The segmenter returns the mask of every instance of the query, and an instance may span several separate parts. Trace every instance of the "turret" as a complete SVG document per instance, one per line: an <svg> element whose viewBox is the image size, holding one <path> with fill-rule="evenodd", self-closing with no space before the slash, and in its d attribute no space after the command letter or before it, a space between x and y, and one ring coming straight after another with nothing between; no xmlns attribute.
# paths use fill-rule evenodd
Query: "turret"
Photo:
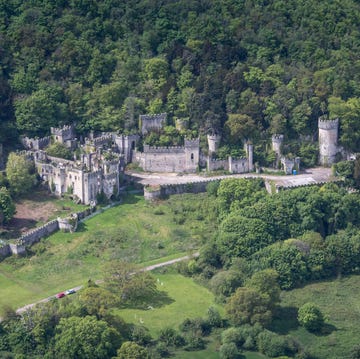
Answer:
<svg viewBox="0 0 360 359"><path fill-rule="evenodd" d="M338 133L339 119L332 120L328 120L326 116L321 116L318 121L319 139L319 152L320 156L319 160L321 165L325 166L329 166L335 162L335 157L339 150L337 143L338 139Z"/></svg>
<svg viewBox="0 0 360 359"><path fill-rule="evenodd" d="M209 152L209 154L216 152L220 143L221 139L221 136L217 134L215 134L209 135L208 133L207 137Z"/></svg>

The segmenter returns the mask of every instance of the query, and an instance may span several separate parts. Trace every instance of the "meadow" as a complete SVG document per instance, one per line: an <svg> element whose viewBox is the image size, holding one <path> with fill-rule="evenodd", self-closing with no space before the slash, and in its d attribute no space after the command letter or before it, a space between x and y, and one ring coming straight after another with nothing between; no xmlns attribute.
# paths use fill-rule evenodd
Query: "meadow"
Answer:
<svg viewBox="0 0 360 359"><path fill-rule="evenodd" d="M283 292L281 300L282 311L282 318L275 322L274 329L282 334L289 334L294 338L299 340L304 346L315 358L324 359L331 359L348 358L351 350L354 346L359 344L359 335L358 324L360 320L360 277L355 275L340 278L329 281L316 282L294 290ZM298 326L296 320L296 308L307 302L313 302L320 308L326 319L326 323L321 333L316 335L308 332L305 329Z"/></svg>
<svg viewBox="0 0 360 359"><path fill-rule="evenodd" d="M129 195L123 199L121 204L105 211L80 224L77 233L66 233L58 232L30 248L27 256L20 258L10 257L0 262L0 308L5 305L10 305L14 308L30 303L54 294L59 291L85 283L89 279L102 279L102 265L111 259L123 259L142 266L151 262L165 261L170 258L179 257L196 250L214 230L215 222L208 218L205 207L210 211L211 206L203 206L206 200L206 195L194 196L174 196L168 200L154 204L145 202L142 196L136 195Z"/></svg>

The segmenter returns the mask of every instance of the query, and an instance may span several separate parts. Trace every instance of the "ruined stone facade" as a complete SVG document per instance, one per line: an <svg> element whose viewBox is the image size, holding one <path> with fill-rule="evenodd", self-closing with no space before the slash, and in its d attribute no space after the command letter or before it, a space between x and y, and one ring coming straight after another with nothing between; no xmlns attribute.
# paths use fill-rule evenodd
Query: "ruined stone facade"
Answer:
<svg viewBox="0 0 360 359"><path fill-rule="evenodd" d="M328 120L326 116L321 116L318 121L319 139L319 161L322 166L331 166L335 161L336 154L341 151L338 145L338 135L339 119L332 120Z"/></svg>
<svg viewBox="0 0 360 359"><path fill-rule="evenodd" d="M150 115L148 114L144 115L140 115L140 124L141 134L144 135L152 131L160 130L166 123L166 117L167 119L166 113L160 113L162 114L158 114Z"/></svg>
<svg viewBox="0 0 360 359"><path fill-rule="evenodd" d="M67 193L77 197L82 204L89 204L96 201L97 195L102 192L109 198L113 195L117 195L119 190L119 177L121 170L121 155L116 154L112 154L112 159L107 159L105 155L100 152L83 155L80 161L69 161L62 159L48 156L45 151L36 151L34 154L35 165L40 176L46 182L53 193L60 196Z"/></svg>
<svg viewBox="0 0 360 359"><path fill-rule="evenodd" d="M135 152L135 160L145 171L158 172L196 172L199 165L199 139L185 139L184 146L175 147L155 147L144 145L144 152Z"/></svg>

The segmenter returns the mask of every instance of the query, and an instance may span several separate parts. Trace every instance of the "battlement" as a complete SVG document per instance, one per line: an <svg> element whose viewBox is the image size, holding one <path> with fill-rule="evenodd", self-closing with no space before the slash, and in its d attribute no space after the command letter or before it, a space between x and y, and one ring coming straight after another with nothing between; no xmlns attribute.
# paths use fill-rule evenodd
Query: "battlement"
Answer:
<svg viewBox="0 0 360 359"><path fill-rule="evenodd" d="M140 118L141 134L145 134L152 130L160 130L166 122L167 115L166 113L163 113L159 114L153 114L155 115L150 114L140 115L139 120Z"/></svg>
<svg viewBox="0 0 360 359"><path fill-rule="evenodd" d="M272 142L275 142L282 143L284 139L284 135L282 134L273 134L272 137Z"/></svg>
<svg viewBox="0 0 360 359"><path fill-rule="evenodd" d="M198 149L199 145L199 138L193 139L189 139L185 138L184 141L185 148L193 147L197 147Z"/></svg>
<svg viewBox="0 0 360 359"><path fill-rule="evenodd" d="M144 153L166 153L173 154L180 153L184 153L184 147L182 146L176 146L164 147L160 147L154 146L144 145Z"/></svg>
<svg viewBox="0 0 360 359"><path fill-rule="evenodd" d="M61 128L59 128L51 127L51 134L55 136L59 136L63 138L63 140L70 140L74 138L74 129L73 125L66 125Z"/></svg>
<svg viewBox="0 0 360 359"><path fill-rule="evenodd" d="M318 128L324 130L337 130L339 125L339 119L337 118L334 120L328 120L326 115L323 116L319 117L318 122Z"/></svg>
<svg viewBox="0 0 360 359"><path fill-rule="evenodd" d="M50 136L46 136L48 137L38 138L33 139L35 138L22 137L21 140L22 143L25 148L31 150L40 150L46 147L50 144L50 140L51 140Z"/></svg>

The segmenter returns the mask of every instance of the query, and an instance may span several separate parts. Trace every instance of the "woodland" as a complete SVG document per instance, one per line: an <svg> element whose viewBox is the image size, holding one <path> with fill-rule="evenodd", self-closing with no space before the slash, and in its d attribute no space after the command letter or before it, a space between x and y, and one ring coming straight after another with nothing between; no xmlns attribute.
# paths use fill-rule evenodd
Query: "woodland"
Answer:
<svg viewBox="0 0 360 359"><path fill-rule="evenodd" d="M340 117L340 144L349 152L357 152L360 144L360 4L354 0L317 2L313 0L226 0L222 1L200 0L101 0L0 0L0 142L8 153L20 147L19 135L38 137L49 135L51 126L74 124L79 135L85 135L90 131L138 132L139 114L167 112L169 121L163 131L146 140L149 144L166 145L180 142L184 136L201 136L203 148L206 133L219 133L223 137L220 155L239 155L244 140L254 141L255 160L266 166L275 160L268 146L271 134L285 134L284 154L300 156L305 166L317 164L317 123L319 116L327 115L329 119ZM219 338L216 352L222 358L242 358L248 350L257 351L269 357L296 358L335 358L339 352L352 359L360 358L360 348L354 337L344 330L346 341L318 348L307 346L312 334L320 344L329 335L339 335L316 304L308 302L284 310L280 303L285 293L309 283L360 274L359 253L360 202L358 193L336 184L298 189L267 195L262 180L229 180L211 183L207 189L211 214L199 214L186 198L174 212L174 223L186 226L187 218L193 217L200 222L206 220L216 227L210 237L203 240L199 258L177 265L178 272L190 277L213 293L218 304L224 308L225 316L216 309L209 307L206 318L186 318L178 328L163 327L155 339L148 335L147 327L126 324L115 308L134 304L142 305L159 293L155 277L145 272L132 275L134 268L122 262L110 263L104 270L104 284L100 287L91 281L72 299L54 300L29 312L27 317L19 318L11 307L4 309L0 329L0 352L6 358L160 358L176 354L181 349L189 352L205 349L209 335ZM6 173L12 193L19 196L28 189L18 180L25 176L17 170L27 170L27 185L35 182L34 169L19 164L11 172L10 163ZM358 185L360 162L336 164L335 171L345 176L345 186ZM304 342L283 332L284 320L304 328ZM16 210L6 189L1 189L1 200L8 211L2 214L5 223ZM186 124L181 131L175 128L177 118ZM37 255L47 253L40 242ZM11 266L11 259L4 263Z"/></svg>
<svg viewBox="0 0 360 359"><path fill-rule="evenodd" d="M340 143L348 150L357 151L360 127L357 120L360 110L359 93L359 42L360 4L352 0L318 2L310 0L209 1L133 0L129 1L59 0L54 1L38 0L1 0L0 5L0 69L0 141L7 148L16 145L19 134L35 137L49 134L50 127L74 123L80 135L90 130L132 132L137 130L139 114L167 112L169 129L157 141L162 146L178 140L173 128L176 119L182 119L188 130L180 135L195 136L213 132L223 134L223 155L238 154L242 139L252 139L255 144L255 160L265 163L273 159L265 156L266 144L273 133L285 133L284 152L299 155L304 159L305 165L313 165L318 116L341 117Z"/></svg>

